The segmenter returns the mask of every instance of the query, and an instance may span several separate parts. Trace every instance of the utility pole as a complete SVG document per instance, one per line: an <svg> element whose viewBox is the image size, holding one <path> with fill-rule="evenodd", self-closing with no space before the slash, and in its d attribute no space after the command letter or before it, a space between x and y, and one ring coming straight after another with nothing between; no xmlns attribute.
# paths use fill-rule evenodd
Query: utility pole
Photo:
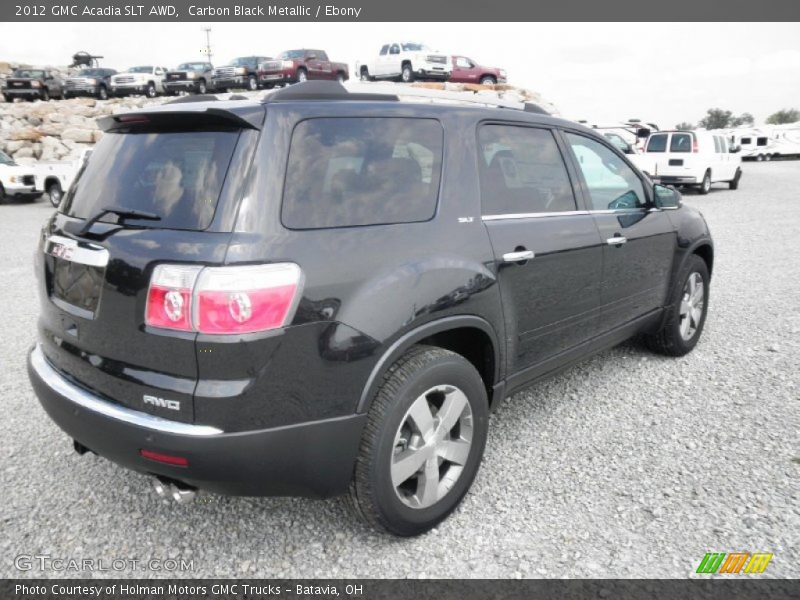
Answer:
<svg viewBox="0 0 800 600"><path fill-rule="evenodd" d="M211 27L206 27L202 29L206 35L206 46L204 50L201 50L201 53L206 55L207 62L212 62L212 50L210 40Z"/></svg>

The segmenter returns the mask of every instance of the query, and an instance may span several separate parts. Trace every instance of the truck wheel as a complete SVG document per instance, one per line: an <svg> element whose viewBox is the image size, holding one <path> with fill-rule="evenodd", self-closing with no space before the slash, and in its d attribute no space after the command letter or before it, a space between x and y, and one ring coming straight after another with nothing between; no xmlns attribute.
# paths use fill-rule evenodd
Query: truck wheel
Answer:
<svg viewBox="0 0 800 600"><path fill-rule="evenodd" d="M699 191L702 196L708 194L711 188L711 173L707 170L699 187Z"/></svg>
<svg viewBox="0 0 800 600"><path fill-rule="evenodd" d="M197 90L199 94L204 95L207 93L207 85L205 81L206 80L201 79L198 83L198 88Z"/></svg>
<svg viewBox="0 0 800 600"><path fill-rule="evenodd" d="M485 385L479 373L469 361L454 352L431 346L417 346L408 351L387 372L370 408L347 501L355 513L373 527L401 536L418 535L436 526L455 509L469 489L480 465L488 430L488 403Z"/></svg>
<svg viewBox="0 0 800 600"><path fill-rule="evenodd" d="M764 155L764 160L766 161L770 161L772 160L772 156L771 154L768 154Z"/></svg>
<svg viewBox="0 0 800 600"><path fill-rule="evenodd" d="M307 72L306 70L301 68L302 69L298 69L297 74L297 81L300 83L308 81L308 77Z"/></svg>
<svg viewBox="0 0 800 600"><path fill-rule="evenodd" d="M108 98L108 91L106 87L106 86L101 85L98 91L98 98L102 100L107 100Z"/></svg>
<svg viewBox="0 0 800 600"><path fill-rule="evenodd" d="M157 95L157 91L154 84L151 82L149 83L148 83L146 88L145 93L148 98L155 98Z"/></svg>
<svg viewBox="0 0 800 600"><path fill-rule="evenodd" d="M52 182L47 188L46 192L50 201L53 206L57 208L61 201L63 194L61 186L58 182Z"/></svg>
<svg viewBox="0 0 800 600"><path fill-rule="evenodd" d="M485 85L494 85L497 83L496 79L492 76L485 76L480 79L480 84Z"/></svg>
<svg viewBox="0 0 800 600"><path fill-rule="evenodd" d="M645 343L654 352L671 356L683 356L695 347L702 333L707 314L710 280L707 266L704 260L697 255L691 255L682 269L677 280L678 284L673 291L670 304L666 308L666 314L664 322L660 330L653 334L644 336Z"/></svg>
<svg viewBox="0 0 800 600"><path fill-rule="evenodd" d="M362 82L371 81L375 78L370 77L368 69L365 67L363 67L360 72L360 79Z"/></svg>
<svg viewBox="0 0 800 600"><path fill-rule="evenodd" d="M735 174L734 179L729 182L729 189L733 190L737 190L738 188L740 179L742 174L741 169L737 169L736 173Z"/></svg>
<svg viewBox="0 0 800 600"><path fill-rule="evenodd" d="M258 83L256 77L252 75L251 74L248 78L247 85L247 89L250 91L257 91L258 89Z"/></svg>
<svg viewBox="0 0 800 600"><path fill-rule="evenodd" d="M345 76L346 75L342 72L338 72L336 76L336 80L340 83L344 83L346 81Z"/></svg>
<svg viewBox="0 0 800 600"><path fill-rule="evenodd" d="M7 199L7 197L3 186L0 183L0 205L5 204Z"/></svg>
<svg viewBox="0 0 800 600"><path fill-rule="evenodd" d="M3 94L3 97L4 101L8 103L13 103L14 100L12 96Z"/></svg>
<svg viewBox="0 0 800 600"><path fill-rule="evenodd" d="M405 63L402 67L401 76L401 80L406 83L410 83L414 81L414 73L412 67L410 63Z"/></svg>
<svg viewBox="0 0 800 600"><path fill-rule="evenodd" d="M50 100L50 94L48 89L44 88L42 91L41 95L41 99L44 103Z"/></svg>
<svg viewBox="0 0 800 600"><path fill-rule="evenodd" d="M764 161L764 155L762 154L758 154L755 161L760 162Z"/></svg>

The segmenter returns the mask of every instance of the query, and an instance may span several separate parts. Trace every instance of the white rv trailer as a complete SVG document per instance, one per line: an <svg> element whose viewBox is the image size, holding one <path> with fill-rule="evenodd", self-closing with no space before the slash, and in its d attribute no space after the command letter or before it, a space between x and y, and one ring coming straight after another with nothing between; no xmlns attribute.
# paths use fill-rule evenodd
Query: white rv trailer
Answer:
<svg viewBox="0 0 800 600"><path fill-rule="evenodd" d="M741 157L746 160L767 161L782 158L800 158L800 122L790 124L761 126L726 130L725 132L730 142L741 147Z"/></svg>

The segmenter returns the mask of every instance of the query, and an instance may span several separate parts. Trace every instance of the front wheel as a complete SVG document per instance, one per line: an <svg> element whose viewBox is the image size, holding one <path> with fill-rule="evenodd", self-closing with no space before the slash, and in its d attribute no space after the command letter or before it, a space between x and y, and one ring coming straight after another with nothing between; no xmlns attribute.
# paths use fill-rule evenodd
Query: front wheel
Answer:
<svg viewBox="0 0 800 600"><path fill-rule="evenodd" d="M198 84L197 90L198 94L203 95L207 94L207 86L205 80L200 80Z"/></svg>
<svg viewBox="0 0 800 600"><path fill-rule="evenodd" d="M256 77L252 75L251 74L248 78L247 85L247 89L250 91L257 91L258 89L258 83Z"/></svg>
<svg viewBox="0 0 800 600"><path fill-rule="evenodd" d="M485 85L494 85L497 83L495 78L491 76L485 76L480 79L480 84Z"/></svg>
<svg viewBox="0 0 800 600"><path fill-rule="evenodd" d="M418 346L411 349L389 369L369 411L350 489L348 500L357 515L374 527L401 536L419 535L436 526L456 508L470 487L479 467L485 446L488 427L488 405L486 389L480 375L471 363L456 353L436 347Z"/></svg>
<svg viewBox="0 0 800 600"><path fill-rule="evenodd" d="M407 63L402 66L401 76L401 80L406 83L410 83L414 81L414 73L412 67L410 63Z"/></svg>
<svg viewBox="0 0 800 600"><path fill-rule="evenodd" d="M734 179L729 182L729 189L733 190L737 190L739 186L739 182L742 174L741 169L737 169L736 173L735 174Z"/></svg>
<svg viewBox="0 0 800 600"><path fill-rule="evenodd" d="M107 100L108 98L108 92L106 87L101 85L98 91L98 98L101 100Z"/></svg>
<svg viewBox="0 0 800 600"><path fill-rule="evenodd" d="M699 255L692 255L687 260L677 280L678 284L673 291L670 304L666 308L665 320L660 330L653 334L645 336L645 342L650 349L661 354L673 356L682 356L690 352L697 344L704 328L708 307L710 276L705 262Z"/></svg>
<svg viewBox="0 0 800 600"><path fill-rule="evenodd" d="M157 95L157 91L154 85L155 84L149 83L146 88L146 96L149 98L155 98Z"/></svg>
<svg viewBox="0 0 800 600"><path fill-rule="evenodd" d="M50 201L52 205L57 209L62 199L63 193L62 189L59 183L55 182L48 186L47 190L47 194Z"/></svg>
<svg viewBox="0 0 800 600"><path fill-rule="evenodd" d="M360 71L360 81L365 82L372 81L372 79L369 74L368 69L364 68Z"/></svg>
<svg viewBox="0 0 800 600"><path fill-rule="evenodd" d="M41 97L42 102L46 102L50 100L50 94L49 92L46 88L42 90Z"/></svg>

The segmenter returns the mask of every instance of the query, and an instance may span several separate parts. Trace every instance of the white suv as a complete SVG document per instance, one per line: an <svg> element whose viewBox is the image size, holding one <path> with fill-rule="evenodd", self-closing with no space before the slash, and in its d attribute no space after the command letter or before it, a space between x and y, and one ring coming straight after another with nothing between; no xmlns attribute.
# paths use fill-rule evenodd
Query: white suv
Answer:
<svg viewBox="0 0 800 600"><path fill-rule="evenodd" d="M663 184L689 185L698 187L701 194L708 194L712 183L727 182L730 189L737 190L742 172L738 146L731 145L723 134L718 134L708 131L660 131L651 134L647 140L644 154L637 156L637 166Z"/></svg>
<svg viewBox="0 0 800 600"><path fill-rule="evenodd" d="M411 82L415 79L429 79L445 81L451 77L452 69L448 54L436 52L422 44L414 42L395 42L384 44L380 49L378 55L356 63L356 72L362 81L381 79L399 78L402 82Z"/></svg>

